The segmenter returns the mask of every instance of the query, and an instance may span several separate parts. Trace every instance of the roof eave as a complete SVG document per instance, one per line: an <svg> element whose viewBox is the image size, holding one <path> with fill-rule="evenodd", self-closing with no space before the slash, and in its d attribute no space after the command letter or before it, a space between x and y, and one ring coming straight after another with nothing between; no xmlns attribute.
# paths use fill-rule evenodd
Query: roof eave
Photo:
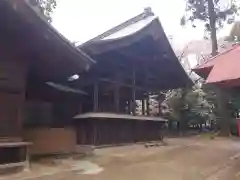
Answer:
<svg viewBox="0 0 240 180"><path fill-rule="evenodd" d="M35 10L27 0L22 1L14 0L3 0L10 4L10 5L15 11L19 11L17 13L21 15L25 12L22 11L27 11L31 13L32 16L47 29L50 34L50 36L54 37L72 53L76 56L77 61L81 60L81 61L85 62L83 64L84 68L82 69L87 70L91 64L95 63L95 61L84 52L83 52L72 44L63 36L44 19L40 13Z"/></svg>

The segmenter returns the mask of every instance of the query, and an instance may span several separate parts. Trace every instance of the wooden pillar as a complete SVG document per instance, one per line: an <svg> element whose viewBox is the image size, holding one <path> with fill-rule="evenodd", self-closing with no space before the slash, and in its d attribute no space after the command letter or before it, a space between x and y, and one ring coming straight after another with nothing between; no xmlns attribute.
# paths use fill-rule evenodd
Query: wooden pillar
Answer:
<svg viewBox="0 0 240 180"><path fill-rule="evenodd" d="M114 100L115 112L118 113L119 111L119 87L116 82L115 86L114 95Z"/></svg>
<svg viewBox="0 0 240 180"><path fill-rule="evenodd" d="M142 115L145 115L145 101L143 97L142 102Z"/></svg>
<svg viewBox="0 0 240 180"><path fill-rule="evenodd" d="M127 113L130 114L131 114L131 106L132 104L130 99L128 102L127 100Z"/></svg>
<svg viewBox="0 0 240 180"><path fill-rule="evenodd" d="M119 75L117 72L115 80L116 80L116 81L114 89L114 100L115 112L118 113L119 111L119 106L120 100L119 102L120 95L119 97L120 82Z"/></svg>
<svg viewBox="0 0 240 180"><path fill-rule="evenodd" d="M93 92L94 90L93 99L93 110L94 112L98 112L98 105L99 101L98 103L99 97L98 98L99 94L99 86L98 82L95 82L94 84L94 88Z"/></svg>
<svg viewBox="0 0 240 180"><path fill-rule="evenodd" d="M149 98L149 94L147 94L146 104L147 106L147 114L149 117L150 113L150 105Z"/></svg>
<svg viewBox="0 0 240 180"><path fill-rule="evenodd" d="M148 66L149 68L148 64L145 64L144 69L145 78L144 81L145 88L148 89L148 83L149 75L149 71ZM150 115L149 100L149 94L147 91L146 94L145 101L146 105L145 103L146 107L146 115L149 116Z"/></svg>
<svg viewBox="0 0 240 180"><path fill-rule="evenodd" d="M96 125L94 121L92 121L91 124L93 127L93 145L96 145L97 143L97 129Z"/></svg>
<svg viewBox="0 0 240 180"><path fill-rule="evenodd" d="M17 127L18 131L17 129L18 133L17 131L18 136L21 136L22 138L23 134L23 123L24 111L24 107L26 103L25 97L26 91L26 89L24 89L24 91L19 94L19 100L17 97L16 102L18 105L18 109L17 107L18 113L17 111L18 118L17 116L18 125Z"/></svg>
<svg viewBox="0 0 240 180"><path fill-rule="evenodd" d="M135 64L135 60L133 66L132 82L132 109L133 115L136 115L136 73Z"/></svg>
<svg viewBox="0 0 240 180"><path fill-rule="evenodd" d="M159 100L158 103L158 115L161 116L162 114L161 106L161 102Z"/></svg>

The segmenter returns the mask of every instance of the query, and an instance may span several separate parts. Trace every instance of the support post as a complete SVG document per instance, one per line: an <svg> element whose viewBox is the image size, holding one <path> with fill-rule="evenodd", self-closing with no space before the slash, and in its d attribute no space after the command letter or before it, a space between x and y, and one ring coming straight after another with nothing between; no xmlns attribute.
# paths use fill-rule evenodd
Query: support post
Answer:
<svg viewBox="0 0 240 180"><path fill-rule="evenodd" d="M145 64L144 72L145 76L144 83L146 89L149 89L147 88L148 86L149 72L148 66L149 68L148 64ZM149 116L150 114L149 99L149 93L147 92L144 94L146 95L145 100L146 105L145 103L146 106L146 115Z"/></svg>
<svg viewBox="0 0 240 180"><path fill-rule="evenodd" d="M133 85L132 90L132 109L133 115L136 115L136 71L135 66L135 62L134 60L133 67L132 82L132 87Z"/></svg>
<svg viewBox="0 0 240 180"><path fill-rule="evenodd" d="M97 140L97 136L96 138L97 134L97 130L96 125L93 120L91 123L93 127L93 145L96 146Z"/></svg>
<svg viewBox="0 0 240 180"><path fill-rule="evenodd" d="M149 117L150 113L150 105L149 98L149 94L147 92L146 106L147 104L147 114Z"/></svg>
<svg viewBox="0 0 240 180"><path fill-rule="evenodd" d="M93 110L94 112L98 112L98 104L99 96L98 98L99 94L98 90L99 92L98 82L95 82L94 85L94 92L93 103L94 105Z"/></svg>
<svg viewBox="0 0 240 180"><path fill-rule="evenodd" d="M161 116L162 114L161 105L160 101L158 101L158 115Z"/></svg>
<svg viewBox="0 0 240 180"><path fill-rule="evenodd" d="M128 100L127 103L127 113L130 114L131 114L131 104L132 106L131 100Z"/></svg>
<svg viewBox="0 0 240 180"><path fill-rule="evenodd" d="M118 72L117 72L115 80L116 80L116 84L115 82L114 87L115 85L114 90L114 100L115 112L118 113L119 113L119 101L120 95L119 97L120 82L118 81L120 81Z"/></svg>
<svg viewBox="0 0 240 180"><path fill-rule="evenodd" d="M142 102L142 115L145 115L145 101L143 97Z"/></svg>
<svg viewBox="0 0 240 180"><path fill-rule="evenodd" d="M30 165L30 159L29 150L29 146L24 147L26 148L25 151L26 155L25 153L25 159L26 157L25 162L26 163L24 169L28 171L29 171L31 166Z"/></svg>

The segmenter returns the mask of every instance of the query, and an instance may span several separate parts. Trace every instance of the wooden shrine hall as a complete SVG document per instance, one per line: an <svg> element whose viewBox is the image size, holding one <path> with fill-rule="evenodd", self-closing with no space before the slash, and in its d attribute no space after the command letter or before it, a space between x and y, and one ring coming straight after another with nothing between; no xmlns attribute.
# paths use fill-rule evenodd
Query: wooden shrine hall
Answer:
<svg viewBox="0 0 240 180"><path fill-rule="evenodd" d="M28 145L35 146L35 142L31 141L36 137L31 133L26 137L24 136L27 130L24 126L26 119L26 113L25 108L29 102L34 101L40 102L38 105L46 101L49 105L53 102L67 104L66 99L77 99L80 95L75 95L83 91L75 90L69 87L61 86L58 83L66 80L75 73L80 73L88 69L93 60L84 53L73 46L45 21L28 1L10 0L2 0L0 3L0 90L0 169L8 167L14 167L26 165L28 163L27 154ZM48 142L43 137L41 143L43 142L47 145L56 145L51 140L52 136L47 136ZM70 92L76 92L74 95L63 92L63 90ZM34 134L38 129L34 125ZM65 100L64 102L59 100L61 98ZM55 89L49 86L54 86Z"/></svg>
<svg viewBox="0 0 240 180"><path fill-rule="evenodd" d="M70 83L74 87L79 87L89 94L82 103L82 112L76 116L77 138L78 144L100 145L126 143L155 140L159 139L159 132L162 126L166 121L160 117L154 117L150 116L149 99L149 94L165 90L191 86L192 82L184 70L174 53L159 20L153 13L150 8L146 8L144 12L79 46L79 48L93 58L96 62L88 72L81 74L79 79ZM137 103L141 110L142 114L136 114Z"/></svg>

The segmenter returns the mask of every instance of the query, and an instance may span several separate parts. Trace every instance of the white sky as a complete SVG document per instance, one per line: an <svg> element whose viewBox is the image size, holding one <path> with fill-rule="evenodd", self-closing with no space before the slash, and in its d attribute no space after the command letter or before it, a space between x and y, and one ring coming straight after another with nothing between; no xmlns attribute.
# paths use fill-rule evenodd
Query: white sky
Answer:
<svg viewBox="0 0 240 180"><path fill-rule="evenodd" d="M184 13L185 5L185 0L57 0L57 8L53 16L53 21L52 25L56 28L67 38L71 41L77 41L82 43L119 24L139 14L143 12L144 7L151 7L153 12L159 17L165 31L166 35L172 35L175 46L182 46L189 41L195 39L201 39L203 36L203 29L200 27L194 28L190 27L184 28L180 26L180 19Z"/></svg>

